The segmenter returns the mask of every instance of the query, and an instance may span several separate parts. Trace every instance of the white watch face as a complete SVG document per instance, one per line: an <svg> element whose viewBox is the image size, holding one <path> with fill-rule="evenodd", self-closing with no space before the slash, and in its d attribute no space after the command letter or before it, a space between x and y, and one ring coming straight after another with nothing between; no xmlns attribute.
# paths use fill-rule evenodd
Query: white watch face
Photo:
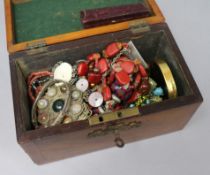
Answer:
<svg viewBox="0 0 210 175"><path fill-rule="evenodd" d="M54 73L54 79L57 80L61 80L67 82L69 82L72 78L73 69L71 64L67 63L63 62L65 63L62 63L58 66L55 68Z"/></svg>
<svg viewBox="0 0 210 175"><path fill-rule="evenodd" d="M82 78L78 80L76 84L76 88L82 92L85 92L88 88L89 84L87 80L88 79Z"/></svg>
<svg viewBox="0 0 210 175"><path fill-rule="evenodd" d="M103 101L103 97L101 93L97 92L93 92L92 95L91 93L88 99L89 104L93 107L98 107L102 105Z"/></svg>

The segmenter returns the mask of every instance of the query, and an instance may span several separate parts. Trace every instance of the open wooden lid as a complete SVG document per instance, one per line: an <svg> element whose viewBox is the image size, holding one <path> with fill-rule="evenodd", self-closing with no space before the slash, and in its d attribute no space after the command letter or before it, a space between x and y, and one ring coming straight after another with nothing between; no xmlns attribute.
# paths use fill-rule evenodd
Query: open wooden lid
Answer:
<svg viewBox="0 0 210 175"><path fill-rule="evenodd" d="M12 53L29 49L39 47L55 44L97 35L129 29L134 23L138 23L140 19L122 22L114 24L91 28L89 29L83 29L80 20L80 11L86 9L91 9L104 7L111 6L122 5L130 3L136 3L143 2L149 9L152 14L148 17L141 19L142 20L149 24L154 24L164 22L164 18L159 8L154 0L87 0L83 1L67 0L11 0L5 0L5 6L7 34L7 44L9 53Z"/></svg>

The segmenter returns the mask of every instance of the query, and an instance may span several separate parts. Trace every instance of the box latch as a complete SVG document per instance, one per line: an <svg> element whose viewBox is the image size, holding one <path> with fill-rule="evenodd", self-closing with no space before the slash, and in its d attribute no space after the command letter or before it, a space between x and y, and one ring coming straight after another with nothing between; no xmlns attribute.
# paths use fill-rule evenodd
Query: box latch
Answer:
<svg viewBox="0 0 210 175"><path fill-rule="evenodd" d="M129 25L130 30L133 34L137 34L147 32L149 32L151 29L150 25L145 21L143 20L136 20L129 23Z"/></svg>
<svg viewBox="0 0 210 175"><path fill-rule="evenodd" d="M90 126L95 125L108 122L117 120L122 119L123 119L136 116L140 115L140 113L138 107L134 107L136 108L130 108L121 110L114 112L112 112L104 114L94 116L89 118L89 124L92 125Z"/></svg>
<svg viewBox="0 0 210 175"><path fill-rule="evenodd" d="M30 55L39 53L47 51L47 46L46 48L47 44L45 40L38 40L40 41L32 42L28 43L26 49L27 47L27 54Z"/></svg>

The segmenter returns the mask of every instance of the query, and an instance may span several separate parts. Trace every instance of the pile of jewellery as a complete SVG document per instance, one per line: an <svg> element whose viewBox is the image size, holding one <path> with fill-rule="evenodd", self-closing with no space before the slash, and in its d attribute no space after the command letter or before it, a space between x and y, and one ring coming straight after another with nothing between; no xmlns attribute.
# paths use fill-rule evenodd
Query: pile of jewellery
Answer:
<svg viewBox="0 0 210 175"><path fill-rule="evenodd" d="M28 78L29 96L33 104L32 111L32 121L35 127L36 128L53 126L61 124L67 124L75 121L84 120L94 115L101 114L118 110L125 108L131 108L137 106L143 106L162 101L164 95L164 91L163 87L158 87L156 82L150 77L147 71L149 67L131 41L127 43L114 42L110 44L104 49L102 53L93 53L87 56L87 60L80 60L74 65L64 62L59 62L53 67L51 71L37 72L32 72Z"/></svg>

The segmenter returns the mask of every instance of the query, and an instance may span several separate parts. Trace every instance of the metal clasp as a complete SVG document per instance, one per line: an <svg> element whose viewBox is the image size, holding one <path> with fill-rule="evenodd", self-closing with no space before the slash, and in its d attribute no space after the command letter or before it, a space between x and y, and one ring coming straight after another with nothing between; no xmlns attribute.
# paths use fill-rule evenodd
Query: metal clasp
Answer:
<svg viewBox="0 0 210 175"><path fill-rule="evenodd" d="M134 107L136 108L130 108L121 110L114 112L104 114L100 115L97 115L89 118L89 124L90 126L97 125L99 124L108 122L118 120L118 119L129 118L131 117L140 115L140 113L138 107Z"/></svg>

